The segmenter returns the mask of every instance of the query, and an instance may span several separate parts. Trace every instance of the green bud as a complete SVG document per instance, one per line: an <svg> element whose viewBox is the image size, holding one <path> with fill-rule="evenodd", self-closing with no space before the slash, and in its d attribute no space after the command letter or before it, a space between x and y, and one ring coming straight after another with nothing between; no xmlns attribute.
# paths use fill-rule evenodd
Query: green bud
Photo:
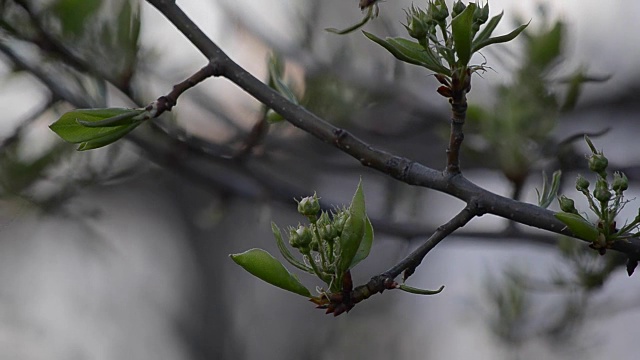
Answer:
<svg viewBox="0 0 640 360"><path fill-rule="evenodd" d="M608 188L608 184L605 180L599 179L596 184L596 187L593 193L594 196L598 201L603 202L607 202L611 199L611 194Z"/></svg>
<svg viewBox="0 0 640 360"><path fill-rule="evenodd" d="M453 5L452 12L452 18L454 18L461 13L466 9L466 5L461 1L459 0Z"/></svg>
<svg viewBox="0 0 640 360"><path fill-rule="evenodd" d="M429 4L429 14L436 22L440 23L446 21L447 18L449 14L448 9L445 2L443 1L436 1L434 2Z"/></svg>
<svg viewBox="0 0 640 360"><path fill-rule="evenodd" d="M320 209L319 199L315 193L313 196L306 197L301 199L298 203L298 212L305 216L311 216L316 217Z"/></svg>
<svg viewBox="0 0 640 360"><path fill-rule="evenodd" d="M482 8L478 6L474 12L474 22L480 24L480 25L486 23L488 19L489 13L489 8L488 3L483 7Z"/></svg>
<svg viewBox="0 0 640 360"><path fill-rule="evenodd" d="M608 159L601 153L597 153L591 155L588 159L589 169L594 172L599 174L603 177L606 177L606 170L608 166Z"/></svg>
<svg viewBox="0 0 640 360"><path fill-rule="evenodd" d="M409 12L406 13L407 17L407 25L405 25L409 35L413 38L420 40L425 39L428 33L430 28L434 27L435 21L431 17L431 15L426 13L422 10L412 6Z"/></svg>
<svg viewBox="0 0 640 360"><path fill-rule="evenodd" d="M427 25L422 22L418 19L412 18L405 27L409 35L413 38L418 40L423 39L427 36Z"/></svg>
<svg viewBox="0 0 640 360"><path fill-rule="evenodd" d="M341 234L345 224L347 218L349 214L347 210L342 210L340 211L334 215L333 220L333 226L338 234L338 236Z"/></svg>
<svg viewBox="0 0 640 360"><path fill-rule="evenodd" d="M298 225L300 226L296 229L292 227L289 230L289 242L292 247L298 249L302 252L306 252L308 250L309 246L313 239L313 235L310 229L302 225Z"/></svg>
<svg viewBox="0 0 640 360"><path fill-rule="evenodd" d="M578 175L576 182L576 189L581 192L583 192L588 191L588 188L590 185L589 181L581 175Z"/></svg>
<svg viewBox="0 0 640 360"><path fill-rule="evenodd" d="M329 224L318 227L318 231L322 240L326 241L330 243L333 242L336 237L338 237L338 233L337 229L333 226Z"/></svg>
<svg viewBox="0 0 640 360"><path fill-rule="evenodd" d="M622 193L623 192L628 189L628 179L624 173L616 172L615 171L612 185L612 189L618 194Z"/></svg>
<svg viewBox="0 0 640 360"><path fill-rule="evenodd" d="M575 204L573 200L563 195L558 198L558 200L561 210L567 213L579 214L575 207Z"/></svg>

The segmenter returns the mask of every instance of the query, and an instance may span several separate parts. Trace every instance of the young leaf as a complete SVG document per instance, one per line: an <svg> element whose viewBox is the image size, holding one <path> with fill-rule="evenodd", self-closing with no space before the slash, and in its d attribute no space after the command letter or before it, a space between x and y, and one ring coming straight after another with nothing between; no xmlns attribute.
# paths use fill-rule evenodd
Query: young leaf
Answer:
<svg viewBox="0 0 640 360"><path fill-rule="evenodd" d="M491 18L488 23L484 26L483 30L478 34L473 41L472 48L475 48L476 44L481 42L489 38L499 23L504 13L505 12L501 12L501 13Z"/></svg>
<svg viewBox="0 0 640 360"><path fill-rule="evenodd" d="M377 5L373 6L369 6L368 12L361 21L347 28L341 30L334 28L325 28L325 31L341 35L347 34L352 32L360 28L366 24L370 20L377 16Z"/></svg>
<svg viewBox="0 0 640 360"><path fill-rule="evenodd" d="M433 54L431 49L425 49L423 46L416 42L401 38L391 38L381 39L370 33L363 31L364 35L386 49L399 60L412 64L424 67L437 73L443 74L447 76L451 76L451 72L438 61L436 56Z"/></svg>
<svg viewBox="0 0 640 360"><path fill-rule="evenodd" d="M349 269L354 268L358 263L367 258L370 252L373 240L374 234L372 225L368 217L366 217L365 224L365 228L364 235L361 242L356 254L350 264Z"/></svg>
<svg viewBox="0 0 640 360"><path fill-rule="evenodd" d="M509 33L504 35L486 39L481 41L474 42L471 52L476 52L489 45L508 42L512 40L518 36L529 24L529 23L520 26Z"/></svg>
<svg viewBox="0 0 640 360"><path fill-rule="evenodd" d="M415 294L424 295L433 295L438 294L443 291L444 287L444 285L443 285L437 290L431 290L415 288L404 284L400 284L399 286L398 284L398 289L403 290L403 291Z"/></svg>
<svg viewBox="0 0 640 360"><path fill-rule="evenodd" d="M558 212L553 215L562 222L579 238L590 241L594 241L598 238L599 232L597 228L592 224L579 215L571 213Z"/></svg>
<svg viewBox="0 0 640 360"><path fill-rule="evenodd" d="M475 3L470 3L465 9L464 11L453 18L451 23L453 39L454 39L454 48L458 58L458 65L465 66L469 63L472 52L472 45L471 47L473 32L472 34L473 16L477 6Z"/></svg>
<svg viewBox="0 0 640 360"><path fill-rule="evenodd" d="M111 132L101 137L86 142L82 142L77 149L79 151L83 151L90 150L102 147L110 144L116 141L130 132L138 126L140 122L123 127L118 127L117 130Z"/></svg>
<svg viewBox="0 0 640 360"><path fill-rule="evenodd" d="M346 221L340 239L340 256L338 268L340 273L347 271L351 266L353 260L360 247L365 231L366 216L365 209L365 202L364 195L360 181L349 208L349 216Z"/></svg>
<svg viewBox="0 0 640 360"><path fill-rule="evenodd" d="M265 250L255 248L239 254L230 254L231 259L250 273L264 281L270 284L285 290L307 297L311 297L310 291L301 284L299 280L286 269L281 263Z"/></svg>
<svg viewBox="0 0 640 360"><path fill-rule="evenodd" d="M557 196L557 193L559 189L561 176L561 170L556 170L552 175L552 180L550 185L545 172L543 170L543 179L542 194L539 193L537 189L536 190L538 197L538 204L540 207L547 208Z"/></svg>
<svg viewBox="0 0 640 360"><path fill-rule="evenodd" d="M286 98L291 102L298 105L298 100L293 92L282 80L282 70L279 65L279 60L274 56L272 56L269 62L269 85L273 88Z"/></svg>
<svg viewBox="0 0 640 360"><path fill-rule="evenodd" d="M71 143L81 144L79 150L87 150L107 145L117 140L131 131L141 123L141 120L133 120L134 117L145 111L142 109L108 108L104 109L79 109L68 112L62 115L57 121L50 125L51 130L57 134L64 140ZM98 123L100 127L93 127Z"/></svg>

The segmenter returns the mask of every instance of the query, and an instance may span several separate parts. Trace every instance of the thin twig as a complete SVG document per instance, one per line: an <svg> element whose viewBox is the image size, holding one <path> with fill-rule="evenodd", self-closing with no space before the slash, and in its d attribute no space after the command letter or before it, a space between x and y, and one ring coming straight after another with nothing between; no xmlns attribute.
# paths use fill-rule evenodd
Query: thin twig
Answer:
<svg viewBox="0 0 640 360"><path fill-rule="evenodd" d="M384 273L383 275L393 278L397 277L400 273L404 271L403 279L405 280L413 274L416 268L422 261L425 256L438 244L445 238L456 230L466 225L473 218L482 214L482 211L477 202L472 200L465 208L445 224L437 228L435 232L419 247L413 252Z"/></svg>

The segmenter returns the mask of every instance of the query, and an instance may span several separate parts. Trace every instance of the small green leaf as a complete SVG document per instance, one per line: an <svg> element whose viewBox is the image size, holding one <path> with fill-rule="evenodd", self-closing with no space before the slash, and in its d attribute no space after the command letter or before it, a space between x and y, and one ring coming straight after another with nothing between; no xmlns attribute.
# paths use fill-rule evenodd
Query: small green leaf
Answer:
<svg viewBox="0 0 640 360"><path fill-rule="evenodd" d="M265 116L268 123L271 124L279 123L284 121L285 119L281 115L277 113L272 109L268 109Z"/></svg>
<svg viewBox="0 0 640 360"><path fill-rule="evenodd" d="M486 39L478 42L474 42L472 49L472 52L476 52L489 45L508 42L512 40L518 36L529 24L529 23L522 25L517 28L509 33L504 35Z"/></svg>
<svg viewBox="0 0 640 360"><path fill-rule="evenodd" d="M358 263L367 258L369 254L371 249L374 236L374 233L372 225L368 217L366 217L364 235L361 242L357 252L350 264L349 269L354 268Z"/></svg>
<svg viewBox="0 0 640 360"><path fill-rule="evenodd" d="M364 195L360 181L349 208L349 216L346 221L340 239L340 256L338 268L339 272L342 273L350 269L353 260L359 249L365 233L366 214L365 209L365 202Z"/></svg>
<svg viewBox="0 0 640 360"><path fill-rule="evenodd" d="M307 297L311 297L310 291L300 283L300 281L285 268L281 263L265 250L255 248L239 254L230 254L231 259L250 273L264 281L270 284L285 290Z"/></svg>
<svg viewBox="0 0 640 360"><path fill-rule="evenodd" d="M136 128L140 123L140 122L132 124L125 127L118 127L117 130L111 132L106 135L97 138L86 142L82 142L77 149L79 151L83 151L90 150L102 147L110 144L116 141L124 136Z"/></svg>
<svg viewBox="0 0 640 360"><path fill-rule="evenodd" d="M378 16L373 12L375 7L377 10L377 6L370 6L367 13L361 21L347 28L341 30L334 28L326 28L325 31L341 35L347 34L352 32L360 28L366 24L370 20Z"/></svg>
<svg viewBox="0 0 640 360"><path fill-rule="evenodd" d="M562 222L579 238L589 241L594 241L598 238L599 232L597 228L592 224L579 215L571 213L558 212L553 215Z"/></svg>
<svg viewBox="0 0 640 360"><path fill-rule="evenodd" d="M505 12L501 12L501 13L491 18L488 23L484 26L483 30L478 34L476 36L473 42L472 48L475 48L476 44L477 44L489 38L499 23L504 13Z"/></svg>
<svg viewBox="0 0 640 360"><path fill-rule="evenodd" d="M293 92L281 79L283 70L280 67L279 60L273 55L269 62L269 82L272 87L291 102L298 105L298 100Z"/></svg>
<svg viewBox="0 0 640 360"><path fill-rule="evenodd" d="M475 3L470 3L465 9L464 11L453 18L451 23L453 39L454 39L454 48L458 58L458 66L467 66L470 60L472 52L472 38L473 34L472 27L474 21L473 16L477 6Z"/></svg>
<svg viewBox="0 0 640 360"><path fill-rule="evenodd" d="M550 185L546 174L543 170L543 179L542 194L539 193L537 189L536 190L538 197L538 204L540 207L547 208L553 201L557 197L557 193L559 189L561 176L562 174L561 170L556 170L552 175L552 180Z"/></svg>
<svg viewBox="0 0 640 360"><path fill-rule="evenodd" d="M364 35L386 49L399 60L412 64L424 67L435 72L448 76L452 76L450 70L443 66L430 48L425 48L417 42L401 38L391 38L381 39L370 33L363 31Z"/></svg>
<svg viewBox="0 0 640 360"><path fill-rule="evenodd" d="M81 144L79 150L85 150L92 149L107 145L117 140L137 127L143 121L132 119L136 116L144 112L144 109L108 108L104 109L79 109L68 112L62 115L57 121L50 125L51 130L57 134L64 140L71 143Z"/></svg>
<svg viewBox="0 0 640 360"><path fill-rule="evenodd" d="M278 248L285 259L291 264L299 269L309 273L314 274L314 272L312 268L299 261L294 257L286 246L282 238L281 232L277 225L273 221L271 224L272 231L275 237Z"/></svg>
<svg viewBox="0 0 640 360"><path fill-rule="evenodd" d="M78 118L76 121L81 125L85 127L95 128L106 127L115 127L123 125L130 125L142 122L135 117L144 111L143 110L132 111L123 113L103 120L92 121L88 121Z"/></svg>
<svg viewBox="0 0 640 360"><path fill-rule="evenodd" d="M424 295L433 295L438 294L443 291L444 287L444 285L443 285L437 290L431 290L415 288L404 284L400 284L399 286L398 284L398 289L411 293L415 294Z"/></svg>

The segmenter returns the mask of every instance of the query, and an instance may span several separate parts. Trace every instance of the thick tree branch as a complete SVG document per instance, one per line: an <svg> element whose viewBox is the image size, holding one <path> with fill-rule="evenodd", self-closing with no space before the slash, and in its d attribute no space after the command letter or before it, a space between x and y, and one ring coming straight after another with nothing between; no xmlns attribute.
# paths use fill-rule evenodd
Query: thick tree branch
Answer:
<svg viewBox="0 0 640 360"><path fill-rule="evenodd" d="M358 160L364 165L380 171L408 184L426 187L452 195L468 203L474 198L480 210L527 225L569 236L574 236L565 225L554 217L553 212L540 207L500 196L477 186L459 174L449 172L443 173L406 158L394 155L375 148L355 137L345 130L333 126L300 106L293 104L234 62L171 0L147 0L154 6L210 60L209 66L214 68L214 76L222 76L230 80L258 100L284 117L288 122L325 142L330 143ZM613 244L612 249L621 251L634 258L640 258L640 239L631 239L627 241L619 241Z"/></svg>

